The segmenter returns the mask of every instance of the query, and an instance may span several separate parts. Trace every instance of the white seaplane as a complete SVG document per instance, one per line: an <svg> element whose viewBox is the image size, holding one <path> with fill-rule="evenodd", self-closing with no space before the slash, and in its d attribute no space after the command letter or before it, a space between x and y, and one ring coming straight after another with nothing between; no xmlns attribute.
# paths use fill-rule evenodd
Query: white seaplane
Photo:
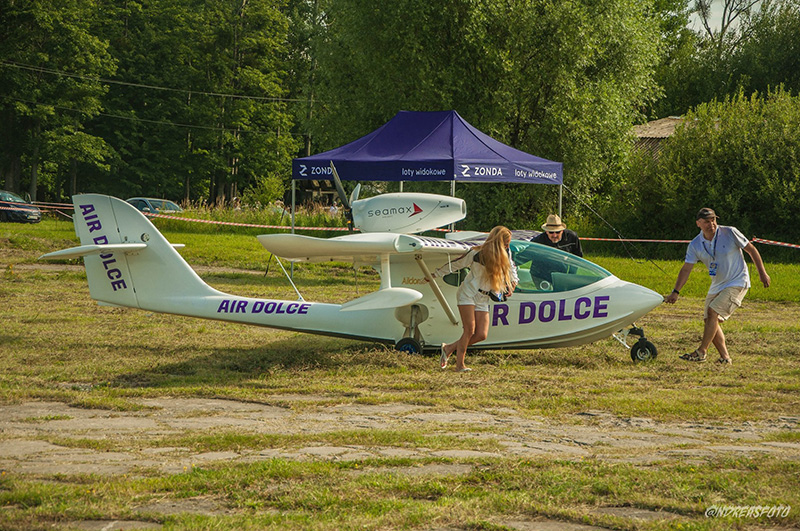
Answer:
<svg viewBox="0 0 800 531"><path fill-rule="evenodd" d="M380 274L380 289L340 305L306 301L299 293L296 301L250 298L223 293L206 284L159 231L143 214L126 202L110 196L94 194L74 195L74 224L81 246L45 254L42 259L84 258L91 297L101 304L234 322L309 333L394 344L398 350L414 353L434 349L462 334L456 309L456 290L462 277L456 272L434 281L429 272L462 255L479 241L480 233L450 232L445 239L417 235L465 218L466 202L457 198L432 194L396 193L357 200L358 186L349 200L342 198L350 226L362 231L328 239L292 234L274 234L257 236L263 246L277 257L299 262L345 261L373 266ZM593 262L529 241L515 238L510 245L520 280L513 296L504 302L492 303L488 339L473 347L484 349L520 349L574 346L613 336L627 348L628 334L641 336L629 349L634 362L652 359L658 354L654 345L647 340L635 321L663 302L663 297L647 288L621 280Z"/></svg>

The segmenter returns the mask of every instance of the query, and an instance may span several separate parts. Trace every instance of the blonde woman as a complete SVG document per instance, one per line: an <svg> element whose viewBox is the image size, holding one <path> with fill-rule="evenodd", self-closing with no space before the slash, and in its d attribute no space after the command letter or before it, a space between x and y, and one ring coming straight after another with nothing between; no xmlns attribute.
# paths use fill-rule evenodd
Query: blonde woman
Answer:
<svg viewBox="0 0 800 531"><path fill-rule="evenodd" d="M447 367L449 357L456 352L456 372L464 372L472 370L465 366L465 355L468 347L487 338L489 327L489 300L502 300L510 296L518 282L517 271L510 254L511 231L505 227L497 226L490 233L484 243L475 247L458 259L439 268L431 275L435 278L469 267L470 271L457 290L457 302L463 329L461 337L453 343L443 343L441 348L440 365L443 370Z"/></svg>

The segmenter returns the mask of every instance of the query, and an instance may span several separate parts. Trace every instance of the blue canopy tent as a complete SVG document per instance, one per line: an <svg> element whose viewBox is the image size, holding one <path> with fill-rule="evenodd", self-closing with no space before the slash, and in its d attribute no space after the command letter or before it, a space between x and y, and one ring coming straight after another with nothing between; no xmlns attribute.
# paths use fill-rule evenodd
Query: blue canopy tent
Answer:
<svg viewBox="0 0 800 531"><path fill-rule="evenodd" d="M320 180L333 179L332 161L341 180L392 181L402 181L451 181L451 194L455 194L455 182L491 182L545 184L559 185L559 215L561 210L563 175L562 163L552 161L517 150L490 137L468 123L455 111L400 111L390 121L371 133L345 145L319 154L294 159L292 166L292 201L294 210L296 180Z"/></svg>
<svg viewBox="0 0 800 531"><path fill-rule="evenodd" d="M563 184L562 164L528 154L495 140L469 124L456 111L423 112L400 111L390 121L371 133L341 147L315 155L293 159L292 179L332 179L331 160L335 165L342 180L504 182L547 184Z"/></svg>

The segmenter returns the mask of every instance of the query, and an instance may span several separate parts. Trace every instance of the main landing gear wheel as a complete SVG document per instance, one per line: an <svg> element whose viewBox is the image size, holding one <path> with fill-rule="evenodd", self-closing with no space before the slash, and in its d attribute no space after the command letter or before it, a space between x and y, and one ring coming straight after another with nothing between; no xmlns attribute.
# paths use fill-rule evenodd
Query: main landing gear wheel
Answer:
<svg viewBox="0 0 800 531"><path fill-rule="evenodd" d="M645 362L654 360L657 356L657 348L649 341L642 337L633 345L630 352L633 362Z"/></svg>
<svg viewBox="0 0 800 531"><path fill-rule="evenodd" d="M395 350L409 354L418 354L422 352L422 346L420 342L413 338L409 337L405 337L398 341L395 346Z"/></svg>

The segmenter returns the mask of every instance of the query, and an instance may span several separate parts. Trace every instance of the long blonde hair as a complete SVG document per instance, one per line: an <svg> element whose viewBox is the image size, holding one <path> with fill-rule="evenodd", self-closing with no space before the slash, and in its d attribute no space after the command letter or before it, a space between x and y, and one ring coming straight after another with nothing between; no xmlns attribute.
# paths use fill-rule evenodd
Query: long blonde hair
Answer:
<svg viewBox="0 0 800 531"><path fill-rule="evenodd" d="M510 291L512 287L512 281L510 275L511 266L508 252L508 248L511 240L511 231L507 228L503 226L496 226L492 230L484 243L475 248L480 252L480 262L483 266L488 277L489 283L493 291L504 292Z"/></svg>

